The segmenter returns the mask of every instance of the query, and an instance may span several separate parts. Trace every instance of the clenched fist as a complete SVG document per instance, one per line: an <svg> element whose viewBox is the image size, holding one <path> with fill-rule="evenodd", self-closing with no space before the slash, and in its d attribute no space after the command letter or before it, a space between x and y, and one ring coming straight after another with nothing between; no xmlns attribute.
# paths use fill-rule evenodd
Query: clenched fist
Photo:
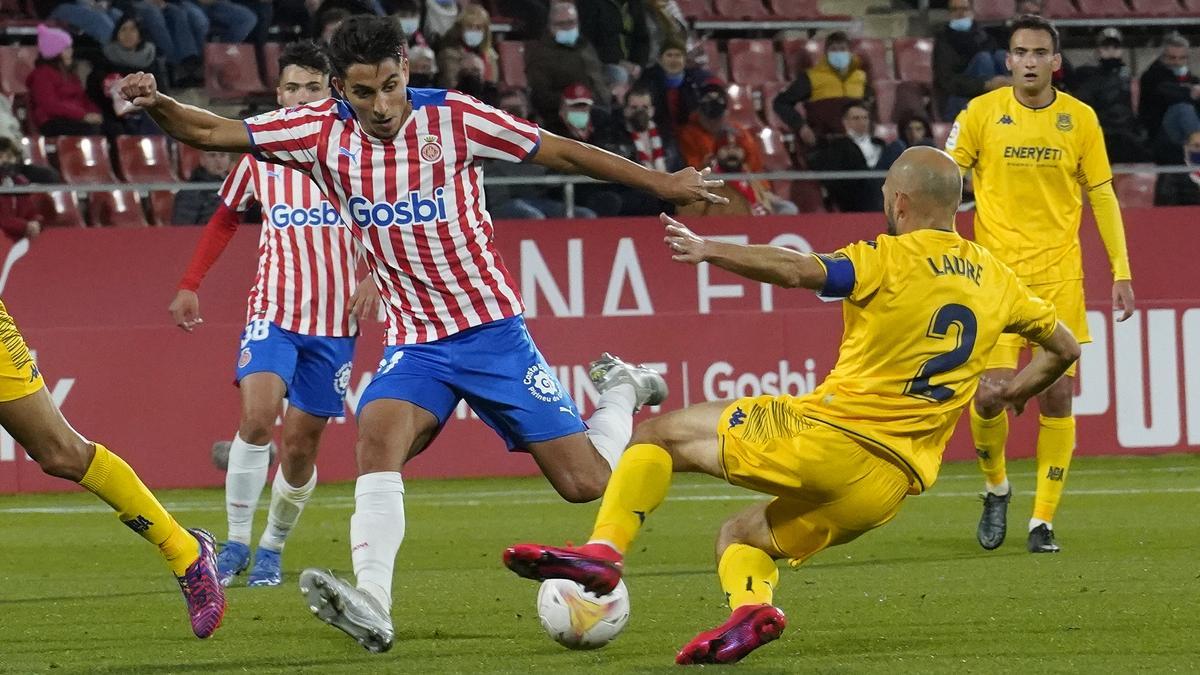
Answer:
<svg viewBox="0 0 1200 675"><path fill-rule="evenodd" d="M126 76L117 83L117 88L122 98L136 106L145 109L152 108L158 104L160 98L154 75L142 72L138 72Z"/></svg>

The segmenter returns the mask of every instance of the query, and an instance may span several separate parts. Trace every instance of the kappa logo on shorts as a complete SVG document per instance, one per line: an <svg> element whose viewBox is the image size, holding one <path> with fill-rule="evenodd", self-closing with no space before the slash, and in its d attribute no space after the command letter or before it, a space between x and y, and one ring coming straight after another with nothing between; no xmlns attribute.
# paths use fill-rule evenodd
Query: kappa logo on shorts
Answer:
<svg viewBox="0 0 1200 675"><path fill-rule="evenodd" d="M739 407L730 415L729 424L729 430L744 423L746 418L746 413Z"/></svg>
<svg viewBox="0 0 1200 675"><path fill-rule="evenodd" d="M336 391L339 395L344 396L348 389L351 377L352 366L351 362L347 362L339 368L335 375L333 384Z"/></svg>
<svg viewBox="0 0 1200 675"><path fill-rule="evenodd" d="M31 365L31 372L30 381L31 383L37 380L40 375L40 371L36 364Z"/></svg>
<svg viewBox="0 0 1200 675"><path fill-rule="evenodd" d="M563 396L558 383L552 372L545 365L537 364L528 369L522 383L527 386L528 390L533 397L543 402L555 402L561 400Z"/></svg>
<svg viewBox="0 0 1200 675"><path fill-rule="evenodd" d="M244 368L251 362L252 356L250 348L245 348L241 350L238 361L238 368Z"/></svg>

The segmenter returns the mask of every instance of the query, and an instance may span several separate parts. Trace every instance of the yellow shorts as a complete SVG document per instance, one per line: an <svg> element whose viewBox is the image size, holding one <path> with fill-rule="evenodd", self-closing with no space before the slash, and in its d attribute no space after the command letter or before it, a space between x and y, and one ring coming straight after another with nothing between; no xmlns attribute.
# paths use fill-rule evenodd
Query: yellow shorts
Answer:
<svg viewBox="0 0 1200 675"><path fill-rule="evenodd" d="M12 401L32 394L43 388L43 380L30 352L12 318L7 312L2 302L0 302L0 340L5 350L0 356L0 402Z"/></svg>
<svg viewBox="0 0 1200 675"><path fill-rule="evenodd" d="M828 546L846 543L894 518L911 485L905 472L848 435L808 419L794 397L765 395L739 399L730 404L723 414L717 430L720 446L720 460L729 483L775 496L766 512L774 544L797 565Z"/></svg>
<svg viewBox="0 0 1200 675"><path fill-rule="evenodd" d="M1045 284L1031 285L1030 289L1033 293L1050 302L1055 306L1058 319L1069 328L1080 343L1089 343L1091 340L1086 318L1086 311L1082 279ZM1026 339L1016 334L1005 333L1000 336L986 363L986 369L1014 369L1018 366L1021 350L1032 346ZM1073 378L1077 372L1077 362L1070 366L1066 373Z"/></svg>

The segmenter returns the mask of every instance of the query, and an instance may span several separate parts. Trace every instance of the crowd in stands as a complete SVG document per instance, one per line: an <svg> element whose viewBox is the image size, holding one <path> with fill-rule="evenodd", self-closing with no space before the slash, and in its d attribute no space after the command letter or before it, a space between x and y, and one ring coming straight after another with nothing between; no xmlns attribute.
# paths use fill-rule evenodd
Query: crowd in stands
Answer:
<svg viewBox="0 0 1200 675"><path fill-rule="evenodd" d="M727 39L728 63L716 40L693 30L697 0L23 0L37 13L36 60L16 77L0 76L0 158L17 157L21 171L0 163L0 183L45 182L46 174L26 175L30 160L19 138L76 136L108 139L101 154L115 152L120 137L151 137L159 132L148 116L113 95L113 84L128 72L153 71L165 91L199 89L218 96L230 88L256 110L273 104L271 58L280 40L305 35L324 42L351 13L393 15L409 37L410 87L455 88L563 136L591 143L651 168L670 172L690 165L724 175L772 170L883 171L911 145L941 145L956 114L975 96L1012 83L1004 61L1010 22L1021 13L1042 14L1044 0L1015 0L1010 16L980 21L972 0L947 0L947 19L927 38L863 39L837 29L820 35L781 33L772 38ZM1188 164L1196 172L1161 175L1154 190L1155 204L1200 204L1200 79L1189 70L1190 44L1181 34L1162 32L1158 57L1139 76L1133 72L1122 32L1115 27L1085 29L1095 47L1094 58L1076 64L1065 58L1054 84L1095 107L1113 163ZM882 205L878 179L825 181L729 180L724 190L730 205L695 205L698 213L789 214L810 210L879 211ZM566 213L561 185L490 186L486 192L497 218L558 218ZM575 187L576 217L652 215L671 207L643 194L613 185L589 184ZM211 195L183 191L167 206L148 208L146 222L197 223L205 220ZM4 232L13 238L37 233L21 221L30 204L0 199ZM544 177L539 166L495 164L485 170L490 177ZM226 158L204 158L191 180L220 180ZM170 177L184 174L166 166Z"/></svg>

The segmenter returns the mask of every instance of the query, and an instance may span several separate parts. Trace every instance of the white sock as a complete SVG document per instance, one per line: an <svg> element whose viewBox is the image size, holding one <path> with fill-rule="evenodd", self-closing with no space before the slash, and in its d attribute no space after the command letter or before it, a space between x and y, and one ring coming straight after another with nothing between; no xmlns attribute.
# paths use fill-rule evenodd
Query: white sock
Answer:
<svg viewBox="0 0 1200 675"><path fill-rule="evenodd" d="M1006 478L1000 483L995 485L985 480L986 491L991 494L999 496L1003 496L1010 493L1011 487L1008 479Z"/></svg>
<svg viewBox="0 0 1200 675"><path fill-rule="evenodd" d="M1029 522L1029 532L1035 529L1041 525L1046 525L1048 529L1053 530L1052 523L1042 520L1035 518L1031 518Z"/></svg>
<svg viewBox="0 0 1200 675"><path fill-rule="evenodd" d="M404 485L400 472L375 472L359 476L356 483L355 496L355 511L351 519L350 537L352 561L358 589L370 594L390 613L394 562L405 534Z"/></svg>
<svg viewBox="0 0 1200 675"><path fill-rule="evenodd" d="M277 469L272 485L272 493L267 526L259 540L259 547L278 552L282 550L288 536L298 520L317 483L317 472L314 465L311 478L301 487L291 486L285 478L281 467Z"/></svg>
<svg viewBox="0 0 1200 675"><path fill-rule="evenodd" d="M229 452L225 491L228 528L228 539L248 546L251 538L253 519L259 497L265 485L270 461L269 444L260 446L250 444L242 440L238 434L234 436Z"/></svg>
<svg viewBox="0 0 1200 675"><path fill-rule="evenodd" d="M637 403L635 388L630 384L618 384L601 394L596 410L587 421L588 430L586 434L598 452L614 470L631 437L633 428L633 413Z"/></svg>

